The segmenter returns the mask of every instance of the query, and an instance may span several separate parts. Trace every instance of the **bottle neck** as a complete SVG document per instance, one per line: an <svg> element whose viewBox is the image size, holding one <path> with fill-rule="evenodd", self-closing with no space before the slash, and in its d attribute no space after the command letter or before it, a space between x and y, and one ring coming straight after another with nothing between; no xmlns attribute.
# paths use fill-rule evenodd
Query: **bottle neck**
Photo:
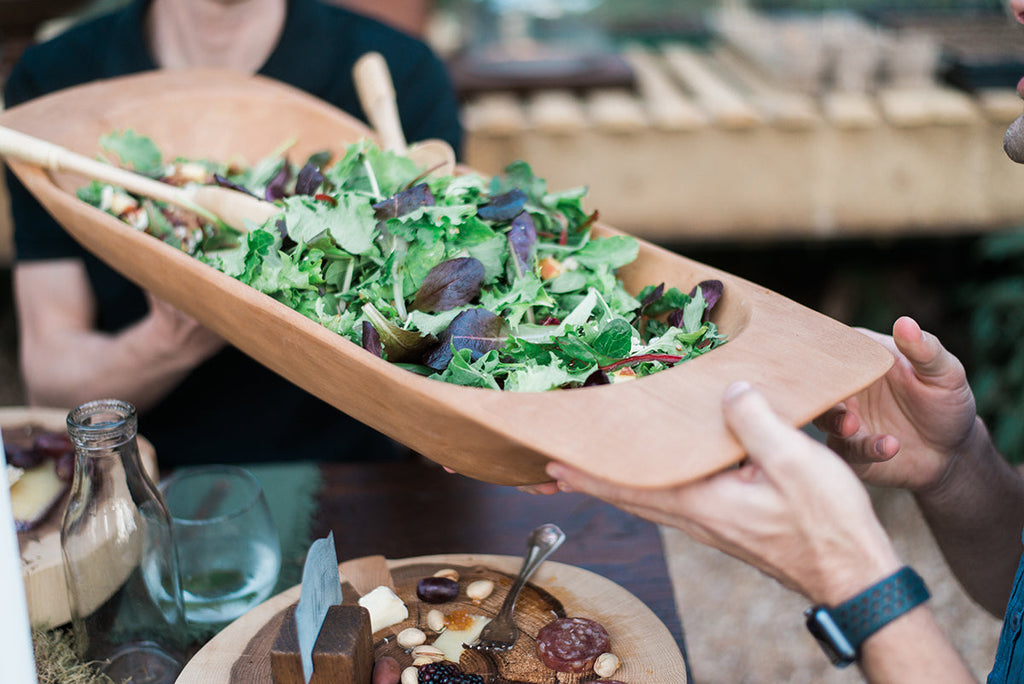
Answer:
<svg viewBox="0 0 1024 684"><path fill-rule="evenodd" d="M129 403L119 400L98 400L81 405L70 413L67 419L68 432L77 450L88 453L95 452L116 452L133 444L137 433L137 415L135 407Z"/></svg>

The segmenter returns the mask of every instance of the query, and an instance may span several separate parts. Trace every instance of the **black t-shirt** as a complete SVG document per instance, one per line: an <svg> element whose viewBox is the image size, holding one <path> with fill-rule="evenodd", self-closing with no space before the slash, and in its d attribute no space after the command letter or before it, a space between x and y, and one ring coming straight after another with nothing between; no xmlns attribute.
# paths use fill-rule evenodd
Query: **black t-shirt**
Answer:
<svg viewBox="0 0 1024 684"><path fill-rule="evenodd" d="M153 442L163 465L297 459L334 460L371 460L396 457L403 451L390 440L312 396L230 347L199 366L155 408L139 416L140 432ZM295 86L365 120L351 76L353 63L367 51L379 51L387 60L398 96L400 117L408 140L443 138L459 150L461 142L457 101L445 68L424 43L375 21L315 0L289 0L285 28L275 49L259 73ZM149 0L136 0L126 7L78 26L52 40L27 49L4 85L5 105L10 107L53 91L83 83L158 68L145 42L143 24ZM140 319L148 310L142 291L80 247L8 171L17 261L82 258L97 299L97 328L113 333Z"/></svg>

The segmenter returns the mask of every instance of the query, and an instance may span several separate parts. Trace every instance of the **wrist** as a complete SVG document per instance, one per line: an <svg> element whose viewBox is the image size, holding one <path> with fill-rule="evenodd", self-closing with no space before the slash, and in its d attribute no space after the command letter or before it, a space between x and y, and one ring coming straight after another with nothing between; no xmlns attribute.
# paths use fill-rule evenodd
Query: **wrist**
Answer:
<svg viewBox="0 0 1024 684"><path fill-rule="evenodd" d="M128 346L137 366L159 369L163 372L175 372L193 367L196 364L187 357L186 350L172 326L168 325L165 317L154 313L152 309L149 313L124 332L124 343Z"/></svg>
<svg viewBox="0 0 1024 684"><path fill-rule="evenodd" d="M943 456L944 466L928 484L913 491L914 496L922 505L935 504L942 505L945 501L956 501L965 482L969 482L973 479L962 475L976 471L989 457L1001 458L982 419L976 416L970 430L959 445Z"/></svg>
<svg viewBox="0 0 1024 684"><path fill-rule="evenodd" d="M816 591L808 592L808 596L813 602L828 605L838 605L863 591L867 587L894 573L903 565L884 529L876 519L872 517L871 522L857 528L871 535L853 547L857 554L852 557L848 554L820 572L821 578Z"/></svg>
<svg viewBox="0 0 1024 684"><path fill-rule="evenodd" d="M903 566L842 603L835 605L818 604L806 610L807 626L834 664L841 667L851 664L859 658L863 644L880 630L926 601L930 595L922 579L908 566Z"/></svg>

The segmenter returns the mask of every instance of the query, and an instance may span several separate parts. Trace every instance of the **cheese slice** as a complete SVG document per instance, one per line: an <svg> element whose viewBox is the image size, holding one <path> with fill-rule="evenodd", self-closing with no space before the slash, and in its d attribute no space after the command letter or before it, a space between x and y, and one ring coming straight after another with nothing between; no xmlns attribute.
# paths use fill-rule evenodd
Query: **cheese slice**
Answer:
<svg viewBox="0 0 1024 684"><path fill-rule="evenodd" d="M444 653L447 660L458 663L464 650L463 644L471 645L477 641L485 625L490 622L490 618L478 615L473 615L471 624L466 628L459 630L447 629L439 635L432 645Z"/></svg>

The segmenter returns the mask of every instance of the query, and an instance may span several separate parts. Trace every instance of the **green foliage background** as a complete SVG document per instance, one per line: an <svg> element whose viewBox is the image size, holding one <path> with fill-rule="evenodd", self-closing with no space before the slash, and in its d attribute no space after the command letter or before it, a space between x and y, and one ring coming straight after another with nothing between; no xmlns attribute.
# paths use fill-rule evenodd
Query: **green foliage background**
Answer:
<svg viewBox="0 0 1024 684"><path fill-rule="evenodd" d="M1024 225L983 237L977 242L978 276L961 287L958 304L968 313L970 352L965 360L978 404L978 411L985 421L999 449L1011 462L1024 463L1024 265Z"/></svg>

